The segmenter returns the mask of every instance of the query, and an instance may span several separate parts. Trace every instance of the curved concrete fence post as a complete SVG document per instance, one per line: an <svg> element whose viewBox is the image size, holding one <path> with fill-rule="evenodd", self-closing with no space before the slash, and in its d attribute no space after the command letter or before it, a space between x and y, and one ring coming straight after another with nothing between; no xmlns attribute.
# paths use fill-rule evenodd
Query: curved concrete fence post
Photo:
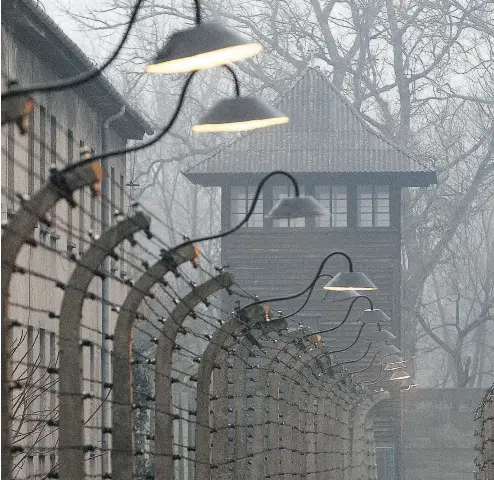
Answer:
<svg viewBox="0 0 494 480"><path fill-rule="evenodd" d="M11 277L15 270L15 264L22 246L27 243L36 245L31 235L39 222L50 224L45 215L58 201L65 198L71 207L76 206L72 195L77 190L97 183L100 179L99 173L94 164L77 167L68 172L52 170L49 181L30 198L24 196L21 202L21 208L10 218L8 223L4 226L1 241L2 264L1 271L1 350L2 354L1 369L1 376L2 388L1 392L2 422L2 478L8 479L12 476L11 427L11 392L9 386L11 371L9 356L9 350L12 343L12 335L8 308Z"/></svg>
<svg viewBox="0 0 494 480"><path fill-rule="evenodd" d="M59 478L69 478L73 480L85 479L84 468L84 420L81 333L81 325L83 306L89 285L106 257L112 254L115 248L123 241L130 238L137 232L149 230L150 221L148 217L141 213L137 213L132 217L126 218L108 230L97 240L92 243L90 247L81 257L69 280L65 289L60 312L59 401Z"/></svg>
<svg viewBox="0 0 494 480"><path fill-rule="evenodd" d="M248 431L256 422L256 411L264 395L258 395L259 376L264 374L266 369L260 365L265 363L264 358L266 354L263 348L263 338L274 334L279 335L279 331L286 330L286 323L282 320L272 320L267 323L264 319L264 311L259 310L259 315L263 317L259 322L248 328L244 333L235 354L235 359L233 372L235 380L234 385L234 399L235 431L234 454L235 461L233 470L234 478L244 480L252 477L252 460L255 456L253 450L248 451L247 444ZM239 376L239 371L243 372L243 376ZM254 348L259 349L256 354ZM240 370L235 369L236 364Z"/></svg>
<svg viewBox="0 0 494 480"><path fill-rule="evenodd" d="M323 349L314 349L309 346L309 351L306 353L300 373L306 372L303 376L303 381L305 384L303 395L305 407L303 412L304 422L302 423L305 433L304 438L306 446L306 452L301 464L301 473L303 477L313 480L317 479L318 471L316 463L317 451L316 447L317 443L317 422L324 422L324 417L317 419L317 407L319 402L322 402L325 390L323 372L324 364L321 360L321 357L328 360L328 353ZM327 450L328 446L325 445L320 448Z"/></svg>
<svg viewBox="0 0 494 480"><path fill-rule="evenodd" d="M365 478L372 469L372 455L368 455L369 446L367 442L368 435L366 431L366 421L369 413L376 404L390 398L390 394L386 391L371 393L366 392L360 393L359 398L353 410L353 424L352 447L352 471L351 478Z"/></svg>
<svg viewBox="0 0 494 480"><path fill-rule="evenodd" d="M352 480L352 451L353 429L353 420L352 416L354 405L354 398L351 392L351 386L345 382L342 385L342 390L340 398L341 402L341 408L340 415L342 431L342 456L343 480Z"/></svg>
<svg viewBox="0 0 494 480"><path fill-rule="evenodd" d="M376 448L376 444L374 434L374 423L373 419L371 415L367 415L365 419L364 427L365 431L365 437L367 453L366 470L364 473L364 477L373 479L373 478L377 477L377 467Z"/></svg>
<svg viewBox="0 0 494 480"><path fill-rule="evenodd" d="M327 454L323 456L324 465L323 470L327 472L331 472L331 478L341 480L341 453L342 449L340 433L340 425L338 417L338 408L336 392L340 387L338 382L333 382L324 400L324 416L325 420L324 425L324 440L326 447Z"/></svg>
<svg viewBox="0 0 494 480"><path fill-rule="evenodd" d="M252 345L250 339L244 336L241 340L236 350L233 365L233 370L236 380L233 385L234 398L233 403L233 408L235 427L233 454L236 460L233 465L233 478L240 480L247 480L248 463L247 452L247 429L248 417L247 413L248 405L247 391L246 388L247 376L249 373L248 367L249 357L251 351L249 346Z"/></svg>
<svg viewBox="0 0 494 480"><path fill-rule="evenodd" d="M280 405L280 389L281 377L279 373L275 370L270 372L266 386L265 408L267 423L265 436L267 441L267 450L266 454L267 458L266 467L269 478L278 480L279 476L280 462L280 441L281 427L280 423L285 413L286 409Z"/></svg>
<svg viewBox="0 0 494 480"><path fill-rule="evenodd" d="M266 475L270 478L277 478L280 470L280 441L283 413L280 408L281 390L281 376L273 367L274 360L280 354L281 348L279 342L286 330L287 324L282 318L264 324L264 333L259 339L261 354L256 360L256 368L253 372L254 378L255 400L253 422L254 426L253 433L252 464L253 468L252 473L254 478L259 475Z"/></svg>
<svg viewBox="0 0 494 480"><path fill-rule="evenodd" d="M262 411L268 411L267 425L262 428L259 433L263 436L267 434L270 441L267 455L267 474L269 478L278 477L278 473L288 474L292 473L293 459L294 455L300 455L297 451L300 445L298 437L300 413L298 407L300 400L300 394L299 389L292 390L293 383L299 382L299 373L296 367L300 364L299 352L300 348L296 341L303 341L303 335L306 331L296 331L282 335L268 351L267 364L263 371L264 375L258 380L262 388L269 392L268 398L264 399ZM293 395L295 390L298 395Z"/></svg>
<svg viewBox="0 0 494 480"><path fill-rule="evenodd" d="M300 334L296 332L291 334L279 332L279 338L265 340L262 344L266 353L258 360L259 370L256 380L256 404L255 404L253 437L252 478L262 478L266 475L274 475L276 462L278 461L280 444L279 435L275 436L280 414L285 417L288 413L286 402L286 385L282 385L284 377L284 372L283 368L289 365L287 358L293 361L294 356L283 351L287 347L297 351L292 342L293 338L299 338ZM265 438L266 433L273 442L269 452L264 452ZM285 403L280 406L280 402ZM283 468L278 465L278 469Z"/></svg>
<svg viewBox="0 0 494 480"><path fill-rule="evenodd" d="M240 330L251 327L262 318L264 311L260 305L256 305L238 312L227 320L222 326L215 331L202 356L198 372L197 397L196 454L195 480L209 479L211 474L211 467L210 450L211 440L210 397L211 375L219 356L225 357L229 347L234 341L234 337Z"/></svg>
<svg viewBox="0 0 494 480"><path fill-rule="evenodd" d="M219 354L212 362L213 368L211 373L212 379L211 389L212 395L209 408L213 412L212 421L212 428L210 438L211 445L215 445L211 450L211 466L214 470L214 477L218 480L226 480L228 473L228 445L229 431L228 410L229 406L228 393L228 356ZM201 389L198 378L198 390Z"/></svg>
<svg viewBox="0 0 494 480"><path fill-rule="evenodd" d="M309 456L309 448L313 449L313 430L311 426L314 422L313 413L313 401L310 390L314 385L313 370L309 367L316 358L312 348L313 342L303 336L303 332L294 332L294 335L288 335L280 341L288 348L283 350L283 354L278 357L283 365L281 375L282 380L287 379L284 389L292 398L292 404L297 409L293 411L285 404L282 408L294 422L293 427L294 433L292 446L292 475L307 477L307 464ZM280 444L277 454L279 455L282 448ZM297 351L297 356L290 352L293 350ZM299 353L303 346L306 350ZM307 368L310 372L304 372Z"/></svg>
<svg viewBox="0 0 494 480"><path fill-rule="evenodd" d="M155 479L169 479L174 477L173 425L172 406L172 356L178 333L185 332L183 324L187 317L195 312L192 311L199 303L220 290L229 288L233 282L233 277L228 273L221 273L195 288L180 301L165 322L162 333L159 338L156 356L155 389ZM196 470L201 461L196 453ZM204 400L198 396L197 403L198 411L200 407L199 401ZM197 426L199 431L199 420Z"/></svg>
<svg viewBox="0 0 494 480"><path fill-rule="evenodd" d="M155 285L163 281L164 276L171 271L175 271L178 266L185 262L194 260L196 253L193 245L189 245L178 250L172 250L162 255L161 259L146 270L137 280L128 293L117 318L113 339L112 364L113 378L119 379L113 383L112 398L112 445L111 456L113 477L123 480L129 480L133 478L135 469L134 454L133 410L132 349L132 335L134 323L138 315L138 310L141 303Z"/></svg>

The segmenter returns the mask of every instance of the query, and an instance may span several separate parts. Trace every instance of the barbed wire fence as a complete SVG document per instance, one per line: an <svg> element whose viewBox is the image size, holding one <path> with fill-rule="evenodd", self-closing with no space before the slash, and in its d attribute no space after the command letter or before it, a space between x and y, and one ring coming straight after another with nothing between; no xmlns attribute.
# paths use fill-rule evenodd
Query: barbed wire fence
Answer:
<svg viewBox="0 0 494 480"><path fill-rule="evenodd" d="M375 403L387 398L387 392L375 392L334 360L337 356L304 326L293 327L261 305L225 310L224 295L232 295L240 304L252 302L256 298L235 282L234 273L215 263L194 245L174 249L152 231L158 223L161 231L174 228L128 198L97 198L95 194L100 180L100 163L63 170L72 159L53 149L32 131L20 139L8 124L8 135L1 150L7 167L26 179L27 192L16 192L12 183L3 188L2 279L2 449L10 478L25 479L58 478L76 480L86 478L203 480L207 478L288 478L377 479L372 423L367 414ZM106 201L114 214L109 230L100 232L100 201ZM111 331L105 338L100 322L102 304L109 306ZM112 358L109 378L101 378L102 353ZM53 169L33 168L33 149L38 162L50 158ZM101 297L101 279L110 279L110 298Z"/></svg>
<svg viewBox="0 0 494 480"><path fill-rule="evenodd" d="M475 449L476 453L475 462L476 471L474 476L475 480L488 480L494 477L494 384L485 393L477 408L475 415L476 428L475 433Z"/></svg>

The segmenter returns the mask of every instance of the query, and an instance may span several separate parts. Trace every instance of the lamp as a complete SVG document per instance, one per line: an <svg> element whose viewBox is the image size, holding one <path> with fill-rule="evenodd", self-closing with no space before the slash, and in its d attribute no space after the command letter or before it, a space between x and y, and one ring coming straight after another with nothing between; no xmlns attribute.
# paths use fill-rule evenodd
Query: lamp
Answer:
<svg viewBox="0 0 494 480"><path fill-rule="evenodd" d="M237 33L216 22L201 22L200 0L195 0L195 26L172 34L164 46L157 54L153 60L146 68L147 73L159 73L168 74L189 72L222 65L251 57L260 52L263 48L261 44L247 40Z"/></svg>
<svg viewBox="0 0 494 480"><path fill-rule="evenodd" d="M314 199L314 201L320 208L304 208L307 203L303 200L308 197L300 196L299 186L295 178L290 173L280 170L275 170L264 177L258 185L250 207L246 215L237 225L226 231L211 235L188 240L173 248L176 250L191 244L224 237L229 235L240 229L243 225L247 223L254 211L262 189L265 183L274 175L282 175L287 177L293 184L295 192L294 208L297 208L297 212L299 216L309 217L319 215L327 215L328 213L326 209L318 204ZM289 298L294 298L301 295L306 292L311 288L312 284L302 292ZM260 300L249 305L249 306L272 301L273 300ZM313 282L317 281L317 276Z"/></svg>
<svg viewBox="0 0 494 480"><path fill-rule="evenodd" d="M360 291L358 290L367 291L377 290L377 288L371 280L362 272L353 272L353 264L349 256L342 252L334 252L344 256L347 260L349 264L349 272L340 272L324 286L324 290L342 291L353 290Z"/></svg>
<svg viewBox="0 0 494 480"><path fill-rule="evenodd" d="M172 34L164 46L160 49L155 57L146 67L146 72L150 73L165 74L184 73L219 66L251 57L263 50L262 44L245 39L237 33L216 22L205 22L188 29L179 31Z"/></svg>
<svg viewBox="0 0 494 480"><path fill-rule="evenodd" d="M365 309L358 319L359 321L367 323L376 323L389 322L391 321L390 317L385 314L381 309L375 308L377 309L371 308L373 309Z"/></svg>
<svg viewBox="0 0 494 480"><path fill-rule="evenodd" d="M224 99L217 103L207 114L203 116L197 124L192 127L192 130L197 133L234 132L246 131L287 123L289 118L274 107L257 98L248 96L244 97L240 97Z"/></svg>
<svg viewBox="0 0 494 480"><path fill-rule="evenodd" d="M400 388L401 391L406 391L410 390L410 389L418 386L418 385L411 377L404 380L401 385Z"/></svg>
<svg viewBox="0 0 494 480"><path fill-rule="evenodd" d="M327 215L327 210L311 196L295 196L297 197L284 198L278 201L273 207L265 216L265 218L272 219L298 218L308 216L306 212L310 212L310 216L322 216Z"/></svg>
<svg viewBox="0 0 494 480"><path fill-rule="evenodd" d="M377 288L371 280L363 273L351 270L348 272L340 272L324 286L325 290L343 291L347 290L366 291L370 291L377 290Z"/></svg>
<svg viewBox="0 0 494 480"><path fill-rule="evenodd" d="M386 345L379 348L378 353L384 357L386 357L392 355L397 355L401 353L400 349L398 349L395 345L389 344L391 345Z"/></svg>
<svg viewBox="0 0 494 480"><path fill-rule="evenodd" d="M305 300L299 308L293 312L288 315L281 317L285 320L295 315L301 311L305 307L309 300L316 284L316 280L321 278L328 277L333 278L332 274L320 274L311 283L309 287L309 292ZM357 292L353 291L348 291L344 292L333 292L340 295L340 297L333 299L328 303L332 303L341 302L347 300L353 297L358 297L360 296ZM326 292L323 300L325 299L327 294L331 292ZM304 292L299 295L301 295L306 292Z"/></svg>
<svg viewBox="0 0 494 480"><path fill-rule="evenodd" d="M340 291L328 290L324 290L324 294L322 298L322 301L326 300L328 297L331 298L330 302L339 302L360 296L358 292L352 289L348 290ZM327 277L334 278L334 276L330 274L321 274L318 278Z"/></svg>
<svg viewBox="0 0 494 480"><path fill-rule="evenodd" d="M382 364L391 365L398 364L402 364L403 366L404 360L402 357L394 354L392 355L387 355L382 358L380 362Z"/></svg>
<svg viewBox="0 0 494 480"><path fill-rule="evenodd" d="M343 252L336 251L338 252L333 252L327 255L322 261L315 276L309 285L301 291L297 293L281 297L272 298L265 300L258 300L247 305L246 308L259 304L267 302L273 302L289 300L296 298L308 292L312 292L317 281L322 276L321 273L327 261L335 255L342 255L347 259L350 265L350 268L352 268L351 258ZM369 297L362 295L357 295L351 302L347 312L343 320L336 326L317 333L326 333L334 331L346 322L356 301L362 298L366 299L370 304L372 309L373 305ZM293 177L285 172L280 171L280 173L284 173L290 177L294 183L296 196L299 192L298 185ZM298 309L294 314L301 310L308 301L309 296L305 301L301 308ZM254 202L256 200L259 192L259 186L254 198ZM248 216L255 206L254 203L248 214ZM311 333L307 336L315 335ZM268 178L266 176L263 182ZM235 229L240 227L236 226Z"/></svg>
<svg viewBox="0 0 494 480"><path fill-rule="evenodd" d="M405 380L409 378L410 378L410 376L406 371L402 370L395 370L391 376L389 380L393 381L398 380Z"/></svg>
<svg viewBox="0 0 494 480"><path fill-rule="evenodd" d="M403 360L402 362L396 363L387 364L384 369L384 370L389 371L400 370L398 369L406 368L406 365Z"/></svg>
<svg viewBox="0 0 494 480"><path fill-rule="evenodd" d="M318 273L320 273L327 260L336 255L341 255L347 259L349 266L349 272L340 272L326 284L323 288L330 291L348 291L371 290L377 290L377 288L369 278L363 272L353 272L353 263L350 257L345 252L337 251L328 255L322 262ZM282 203L283 198L273 209ZM371 300L366 297L369 301ZM272 211L270 213L272 216Z"/></svg>
<svg viewBox="0 0 494 480"><path fill-rule="evenodd" d="M376 324L378 325L378 329L367 333L364 338L371 341L375 343L386 343L394 340L397 338L394 334L389 331L385 329L381 329L380 324Z"/></svg>
<svg viewBox="0 0 494 480"><path fill-rule="evenodd" d="M234 98L223 99L210 109L200 120L197 124L193 125L192 130L197 133L236 132L247 131L285 123L289 121L288 117L274 107L257 98L247 96L243 97L240 93L240 86L238 78L231 66L225 65L232 75L234 80L236 94ZM290 205L285 213L292 215L296 214L296 210ZM292 216L284 216L281 218L296 218Z"/></svg>

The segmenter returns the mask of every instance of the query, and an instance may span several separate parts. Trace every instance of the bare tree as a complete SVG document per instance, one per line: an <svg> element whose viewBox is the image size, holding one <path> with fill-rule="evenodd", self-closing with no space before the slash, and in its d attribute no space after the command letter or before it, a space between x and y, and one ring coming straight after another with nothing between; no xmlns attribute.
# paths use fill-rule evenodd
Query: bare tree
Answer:
<svg viewBox="0 0 494 480"><path fill-rule="evenodd" d="M426 283L420 306L411 312L416 318L422 330L418 338L420 356L418 366L425 369L433 385L462 387L473 386L482 386L494 376L494 350L488 339L494 334L494 244L492 240L494 231L494 219L493 198L490 198L490 208L483 211L458 229L457 234L446 250L445 259L440 268L434 270ZM443 368L438 371L433 366L442 364Z"/></svg>

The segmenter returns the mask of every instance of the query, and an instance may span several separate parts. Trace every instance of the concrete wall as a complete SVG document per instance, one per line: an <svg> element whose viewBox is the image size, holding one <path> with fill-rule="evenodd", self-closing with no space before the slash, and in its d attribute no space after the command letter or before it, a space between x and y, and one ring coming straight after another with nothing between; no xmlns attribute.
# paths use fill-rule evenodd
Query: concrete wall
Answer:
<svg viewBox="0 0 494 480"><path fill-rule="evenodd" d="M485 389L414 389L403 393L402 426L402 480L467 480L473 478L474 466L474 433L476 426L474 420L475 411L480 400L485 392Z"/></svg>

